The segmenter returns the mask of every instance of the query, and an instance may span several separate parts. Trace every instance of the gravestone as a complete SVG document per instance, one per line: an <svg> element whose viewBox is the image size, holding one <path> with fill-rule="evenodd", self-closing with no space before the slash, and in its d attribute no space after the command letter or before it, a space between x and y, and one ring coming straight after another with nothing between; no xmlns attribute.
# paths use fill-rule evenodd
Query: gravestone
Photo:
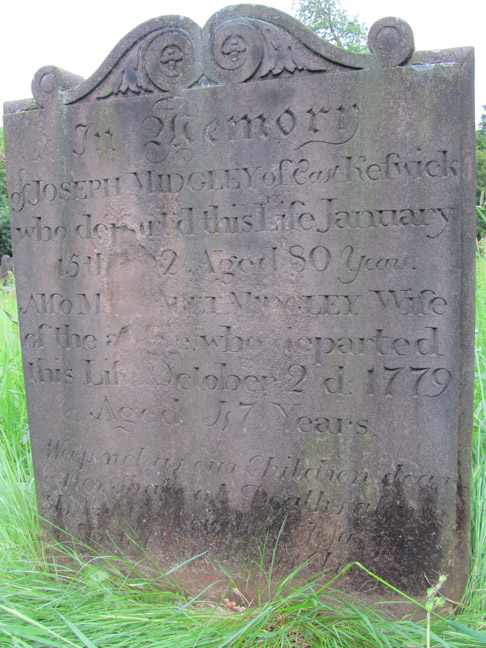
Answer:
<svg viewBox="0 0 486 648"><path fill-rule="evenodd" d="M244 565L258 539L278 544L273 573L284 574L309 559L308 570L334 573L356 559L394 585L415 595L445 572L450 591L459 596L467 575L473 350L474 172L472 49L414 53L412 29L400 19L386 18L375 23L369 33L370 54L358 55L335 48L286 15L272 9L244 6L220 11L201 29L187 17L163 17L146 22L125 37L88 81L51 66L40 68L32 83L33 99L5 103L5 133L21 337L39 511L41 516L89 544L134 549L131 537L165 568L207 551L226 565ZM191 564L194 572L211 572L208 554Z"/></svg>
<svg viewBox="0 0 486 648"><path fill-rule="evenodd" d="M6 254L1 257L0 266L0 284L5 285L9 280L9 278L13 276L14 266L13 262L13 258Z"/></svg>

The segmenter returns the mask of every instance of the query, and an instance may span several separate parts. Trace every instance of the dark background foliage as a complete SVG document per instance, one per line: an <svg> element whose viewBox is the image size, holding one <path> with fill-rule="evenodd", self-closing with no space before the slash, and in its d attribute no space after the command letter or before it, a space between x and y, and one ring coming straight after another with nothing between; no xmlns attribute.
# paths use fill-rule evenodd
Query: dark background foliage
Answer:
<svg viewBox="0 0 486 648"><path fill-rule="evenodd" d="M0 128L0 257L5 254L12 255L9 214L7 188L6 178L5 155L5 150L3 132L3 128Z"/></svg>

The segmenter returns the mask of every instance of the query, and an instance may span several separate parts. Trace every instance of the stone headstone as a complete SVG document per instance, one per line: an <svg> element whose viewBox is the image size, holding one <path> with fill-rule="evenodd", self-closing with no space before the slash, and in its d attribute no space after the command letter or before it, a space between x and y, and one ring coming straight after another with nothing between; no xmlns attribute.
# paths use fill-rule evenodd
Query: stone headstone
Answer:
<svg viewBox="0 0 486 648"><path fill-rule="evenodd" d="M1 257L0 266L0 282L2 285L6 284L13 275L14 266L12 257L6 254Z"/></svg>
<svg viewBox="0 0 486 648"><path fill-rule="evenodd" d="M8 177L22 347L40 516L90 544L116 545L130 553L134 537L152 558L168 567L207 550L225 565L242 565L259 537L278 544L273 574L284 574L309 559L309 570L336 573L350 561L358 561L400 589L419 594L442 573L448 574L449 592L460 592L467 574L473 350L474 157L471 49L414 53L412 30L398 18L381 19L369 30L370 55L351 54L327 44L290 17L271 9L246 6L219 11L202 30L188 18L166 17L150 20L127 35L88 81L51 66L39 69L32 83L33 99L5 104ZM208 554L191 565L195 572L209 570Z"/></svg>

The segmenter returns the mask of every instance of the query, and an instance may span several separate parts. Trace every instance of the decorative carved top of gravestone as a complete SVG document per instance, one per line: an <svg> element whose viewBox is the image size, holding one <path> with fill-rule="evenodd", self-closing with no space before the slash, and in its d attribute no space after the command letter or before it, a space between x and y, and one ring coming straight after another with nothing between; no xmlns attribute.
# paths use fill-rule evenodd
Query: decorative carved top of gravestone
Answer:
<svg viewBox="0 0 486 648"><path fill-rule="evenodd" d="M351 54L325 43L289 16L267 8L243 6L219 11L203 29L184 17L162 17L142 24L120 42L95 74L86 81L51 66L41 68L32 81L33 99L5 104L5 128L20 325L40 515L89 543L109 544L111 537L129 553L131 534L162 565L172 565L206 550L227 564L241 564L251 546L269 532L270 546L280 532L274 572L283 574L309 559L309 569L336 572L355 559L406 592L420 593L442 573L448 573L450 591L458 596L465 581L467 560L473 348L474 156L471 49L414 53L411 27L397 18L380 19L369 31L370 55ZM196 571L211 570L208 554L191 566ZM349 585L361 585L356 574Z"/></svg>

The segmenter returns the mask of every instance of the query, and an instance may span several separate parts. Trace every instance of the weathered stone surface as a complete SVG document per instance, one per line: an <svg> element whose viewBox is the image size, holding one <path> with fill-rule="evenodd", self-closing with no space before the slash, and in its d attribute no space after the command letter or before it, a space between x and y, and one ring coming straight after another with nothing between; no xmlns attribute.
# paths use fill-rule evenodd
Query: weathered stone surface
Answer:
<svg viewBox="0 0 486 648"><path fill-rule="evenodd" d="M275 567L281 574L310 558L310 569L336 571L356 559L396 586L418 594L441 573L449 574L450 591L458 593L465 582L468 544L471 402L473 357L474 169L471 49L413 53L413 33L403 21L383 18L370 30L370 55L353 55L326 44L294 20L274 10L244 6L221 11L202 29L186 18L160 18L145 23L126 36L87 82L54 67L43 67L33 79L33 100L6 103L5 125L14 252L25 375L40 514L88 543L110 544L109 535L127 552L134 532L148 553L167 566L206 550L235 566L269 524L273 540L284 522ZM193 569L208 569L203 559Z"/></svg>

